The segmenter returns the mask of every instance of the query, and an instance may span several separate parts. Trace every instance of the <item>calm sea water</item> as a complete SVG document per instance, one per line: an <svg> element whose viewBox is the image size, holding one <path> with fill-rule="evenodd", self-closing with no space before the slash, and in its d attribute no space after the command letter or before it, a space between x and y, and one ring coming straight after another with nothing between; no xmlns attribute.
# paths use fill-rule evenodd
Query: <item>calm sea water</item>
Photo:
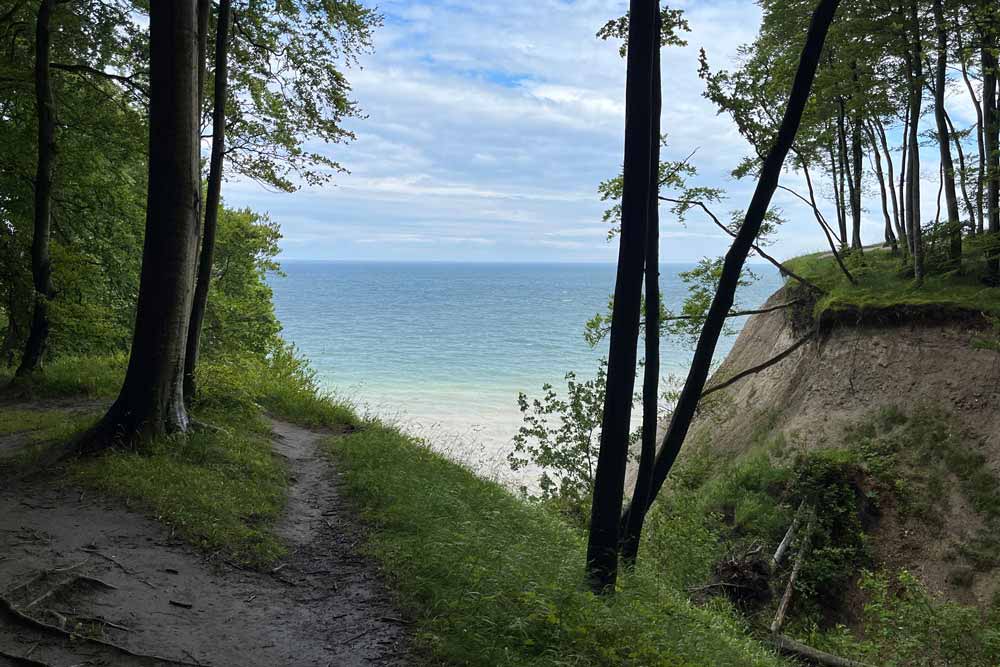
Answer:
<svg viewBox="0 0 1000 667"><path fill-rule="evenodd" d="M546 382L564 388L563 376L572 369L581 377L592 377L606 348L590 349L583 338L584 323L605 308L614 288L615 266L606 264L504 264L326 262L287 261L282 265L286 276L271 278L277 314L284 327L284 336L310 359L324 386L367 411L394 420L454 456L492 474L502 473L504 457L521 420L516 401L519 390L537 396ZM781 283L776 271L768 267L754 267L762 280L740 292L739 305L750 307L761 304ZM687 344L666 339L661 362L664 377L685 375L692 353ZM660 273L665 304L676 309L687 293L677 274L692 266L666 264ZM719 344L718 360L732 347L732 337Z"/></svg>

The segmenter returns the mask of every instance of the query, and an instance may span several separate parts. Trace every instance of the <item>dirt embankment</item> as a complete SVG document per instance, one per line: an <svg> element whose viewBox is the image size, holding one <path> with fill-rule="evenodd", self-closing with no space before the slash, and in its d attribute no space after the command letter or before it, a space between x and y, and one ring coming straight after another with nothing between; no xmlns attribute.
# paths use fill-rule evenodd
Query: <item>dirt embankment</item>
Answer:
<svg viewBox="0 0 1000 667"><path fill-rule="evenodd" d="M782 436L791 448L803 451L843 447L847 430L867 420L877 409L891 407L910 413L929 409L946 413L961 432L962 446L982 454L986 466L1000 479L1000 353L976 345L993 333L980 318L925 312L914 317L912 313L857 313L826 320L812 340L776 365L741 380L716 395L698 417L690 435L688 453L702 447L721 459L730 460L752 446L752 434L765 430ZM983 532L983 521L954 487L940 499L930 499L941 513L940 524L932 527L912 519L900 520L891 506L886 508L873 536L877 558L888 566L908 568L920 576L930 589L967 604L987 604L1000 589L1000 570L979 571L956 582L956 551ZM708 386L766 362L809 333L807 314L781 310L752 317ZM771 297L768 306L789 301L783 289Z"/></svg>

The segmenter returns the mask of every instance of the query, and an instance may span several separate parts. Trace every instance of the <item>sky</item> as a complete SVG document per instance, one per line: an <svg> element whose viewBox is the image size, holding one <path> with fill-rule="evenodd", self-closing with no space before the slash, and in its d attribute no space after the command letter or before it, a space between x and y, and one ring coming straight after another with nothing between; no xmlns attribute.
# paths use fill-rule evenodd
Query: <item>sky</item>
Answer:
<svg viewBox="0 0 1000 667"><path fill-rule="evenodd" d="M224 187L226 203L266 212L282 226L282 259L421 261L616 261L617 243L609 241L597 184L619 172L623 154L625 64L615 43L598 40L594 34L608 20L625 13L626 0L509 0L494 3L471 0L382 0L377 4L385 23L375 34L374 52L346 73L365 116L348 124L358 137L352 143L321 148L350 171L329 184L288 194L272 192L253 182L233 180ZM704 48L714 69L731 66L738 46L752 41L760 22L760 10L752 0L674 0L670 6L684 9L691 26L687 47L663 50L663 130L670 136L664 159L682 159L697 149L693 162L700 172L692 184L726 188L729 199L718 212L746 208L754 184L735 180L728 174L748 149L732 122L702 96L703 83L697 76L698 50ZM727 238L710 223L694 216L684 225L666 215L662 221L661 257L666 261L687 262L725 253ZM824 241L808 209L780 191L774 199L787 218L771 251L781 259L821 248ZM881 241L882 211L875 200L867 202L865 242ZM937 179L929 179L927 188L932 209ZM802 179L791 173L782 182L797 187ZM961 121L970 111L960 108L952 113Z"/></svg>

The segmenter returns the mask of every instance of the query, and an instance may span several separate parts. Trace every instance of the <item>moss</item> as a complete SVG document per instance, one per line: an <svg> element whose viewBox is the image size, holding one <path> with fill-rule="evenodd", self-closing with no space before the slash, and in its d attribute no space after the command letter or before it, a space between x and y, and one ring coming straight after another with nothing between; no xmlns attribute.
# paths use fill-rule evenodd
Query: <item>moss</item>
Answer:
<svg viewBox="0 0 1000 667"><path fill-rule="evenodd" d="M873 249L862 254L850 254L845 260L858 285L851 285L829 253L817 253L796 258L787 262L788 268L828 291L815 304L813 314L817 320L874 316L914 318L922 316L944 318L967 316L1000 316L1000 290L984 285L984 273L977 255L970 253L962 270L929 274L921 286L916 286L900 259L883 250Z"/></svg>

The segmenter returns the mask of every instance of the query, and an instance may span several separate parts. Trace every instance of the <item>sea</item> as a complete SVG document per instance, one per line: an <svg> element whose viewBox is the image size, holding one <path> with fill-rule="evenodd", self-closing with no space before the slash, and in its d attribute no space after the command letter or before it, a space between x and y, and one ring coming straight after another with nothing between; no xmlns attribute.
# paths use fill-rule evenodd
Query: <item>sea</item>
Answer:
<svg viewBox="0 0 1000 667"><path fill-rule="evenodd" d="M616 268L613 264L282 261L283 274L269 277L284 336L310 361L324 389L355 406L360 413L384 419L425 440L432 447L490 477L516 485L526 481L511 473L505 460L522 419L517 402L519 391L536 398L547 383L564 393L566 373L572 371L582 380L593 377L607 351L607 342L592 350L584 339L585 322L606 311L615 283ZM687 373L694 342L670 337L663 340L661 363L664 386L679 383ZM758 307L782 284L779 274L769 265L753 265L758 280L738 292L738 307ZM679 275L695 265L678 263L661 266L661 288L666 306L677 311L688 292ZM717 345L717 363L731 348L736 336L728 335ZM739 318L730 321L735 332L744 324Z"/></svg>

